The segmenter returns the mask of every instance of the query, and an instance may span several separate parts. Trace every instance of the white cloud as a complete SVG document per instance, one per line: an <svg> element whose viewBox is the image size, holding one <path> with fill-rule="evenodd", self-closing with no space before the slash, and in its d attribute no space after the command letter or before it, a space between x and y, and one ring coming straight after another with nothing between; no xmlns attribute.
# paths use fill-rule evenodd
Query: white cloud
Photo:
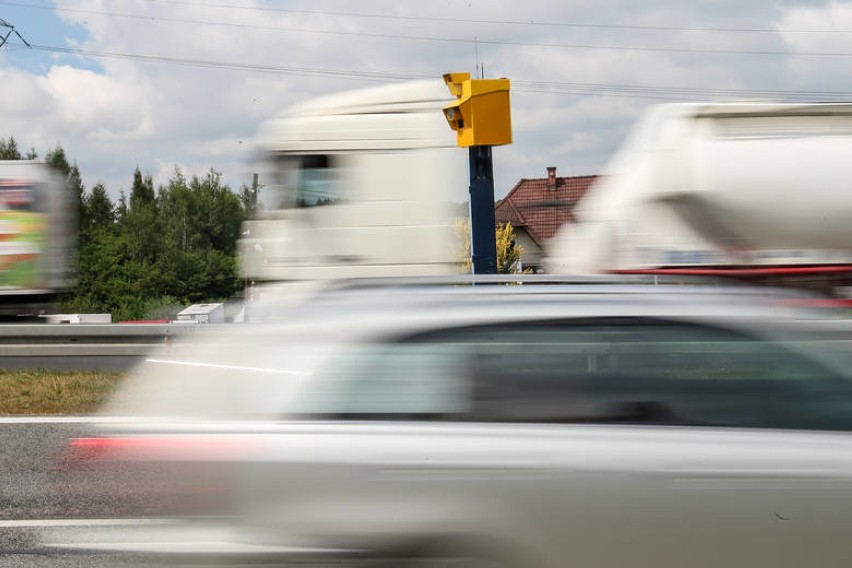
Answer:
<svg viewBox="0 0 852 568"><path fill-rule="evenodd" d="M789 46L796 52L802 53L813 52L848 51L852 50L852 39L847 31L852 30L852 4L840 2L829 2L822 6L810 7L797 7L787 10L779 20L777 26L780 35ZM820 29L824 32L815 32Z"/></svg>
<svg viewBox="0 0 852 568"><path fill-rule="evenodd" d="M852 85L847 77L849 63L852 59L852 38L848 32L852 27L852 4L841 2L828 2L820 6L802 7L795 7L788 10L780 17L777 23L779 34L788 48L799 56L788 59L787 69L803 84L814 85L822 89L850 89ZM814 53L833 53L839 55L829 56L815 56Z"/></svg>
<svg viewBox="0 0 852 568"><path fill-rule="evenodd" d="M137 88L108 75L62 66L52 67L48 75L37 80L41 89L51 97L56 116L71 132L86 133L97 141L112 141L119 139L144 140L154 132L150 115L150 98Z"/></svg>
<svg viewBox="0 0 852 568"><path fill-rule="evenodd" d="M7 124L19 124L27 118L31 117L50 108L49 97L37 87L37 78L25 72L14 69L0 69L0 106L3 110L3 116Z"/></svg>

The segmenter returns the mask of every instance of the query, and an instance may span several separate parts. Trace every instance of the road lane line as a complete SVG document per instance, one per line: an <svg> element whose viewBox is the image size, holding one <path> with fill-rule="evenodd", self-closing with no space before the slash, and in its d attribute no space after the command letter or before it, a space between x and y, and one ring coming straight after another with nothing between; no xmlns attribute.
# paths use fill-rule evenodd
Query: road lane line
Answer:
<svg viewBox="0 0 852 568"><path fill-rule="evenodd" d="M23 520L0 520L0 529L9 528L33 528L56 527L79 527L102 526L152 526L173 523L174 521L166 519L27 519Z"/></svg>
<svg viewBox="0 0 852 568"><path fill-rule="evenodd" d="M18 424L85 424L108 423L119 423L133 420L125 417L93 416L59 416L55 415L43 416L7 416L0 416L0 424L7 424L11 425ZM139 421L139 417L134 420Z"/></svg>

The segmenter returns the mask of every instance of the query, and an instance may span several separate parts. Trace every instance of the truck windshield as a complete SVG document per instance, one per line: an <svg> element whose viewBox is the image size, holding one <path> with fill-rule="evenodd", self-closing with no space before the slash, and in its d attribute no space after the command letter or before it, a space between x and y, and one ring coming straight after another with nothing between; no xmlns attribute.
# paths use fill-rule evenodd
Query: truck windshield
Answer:
<svg viewBox="0 0 852 568"><path fill-rule="evenodd" d="M289 209L313 207L332 204L340 201L342 197L342 186L336 161L333 156L318 154L310 155L291 155L277 156L265 165L265 184L259 189L257 197L257 210L260 214Z"/></svg>

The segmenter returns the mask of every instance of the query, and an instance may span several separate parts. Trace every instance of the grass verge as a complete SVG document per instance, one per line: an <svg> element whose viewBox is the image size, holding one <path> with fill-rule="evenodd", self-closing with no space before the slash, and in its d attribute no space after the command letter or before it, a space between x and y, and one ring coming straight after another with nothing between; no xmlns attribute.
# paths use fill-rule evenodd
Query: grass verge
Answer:
<svg viewBox="0 0 852 568"><path fill-rule="evenodd" d="M27 415L44 414L86 414L95 410L113 390L123 376L123 373L113 372L85 371L0 370L0 414L23 414Z"/></svg>

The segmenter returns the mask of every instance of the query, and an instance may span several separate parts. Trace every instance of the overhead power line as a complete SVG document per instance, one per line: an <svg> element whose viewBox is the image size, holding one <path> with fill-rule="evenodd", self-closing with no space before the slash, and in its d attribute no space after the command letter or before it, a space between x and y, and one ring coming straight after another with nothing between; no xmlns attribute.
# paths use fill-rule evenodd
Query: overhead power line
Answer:
<svg viewBox="0 0 852 568"><path fill-rule="evenodd" d="M193 2L182 0L144 0L152 4L230 9L246 11L340 16L375 19L411 21L425 21L449 23L468 23L501 25L612 29L631 30L666 31L756 33L848 33L852 30L844 29L787 29L684 26L645 25L631 24L613 24L589 22L518 20L501 20L446 17L410 16L391 14L384 14L344 11L310 10L252 6L241 6L229 4L215 4L208 2Z"/></svg>
<svg viewBox="0 0 852 568"><path fill-rule="evenodd" d="M780 90L761 90L682 87L668 87L603 83L589 83L527 80L521 78L512 80L514 92L541 93L568 95L580 95L669 100L720 98L730 99L765 98L802 101L825 100L850 100L852 93L844 92ZM34 44L31 48L34 50L105 59L133 60L151 63L191 67L323 77L327 78L379 82L407 80L436 79L438 75L415 74L390 71L378 71L320 68L258 64L116 52L101 51Z"/></svg>
<svg viewBox="0 0 852 568"><path fill-rule="evenodd" d="M197 24L271 31L283 33L302 33L344 36L351 36L410 41L456 43L477 46L481 44L501 46L588 50L603 50L724 55L827 57L852 57L852 52L794 52L779 50L654 46L570 43L532 42L467 38L362 32L341 30L324 30L293 27L242 24L233 22L201 20L99 11L95 10L57 9L59 11L104 15L150 21L157 21L187 24ZM34 6L0 0L1 4L49 9L45 6Z"/></svg>
<svg viewBox="0 0 852 568"><path fill-rule="evenodd" d="M840 102L852 99L852 92L776 90L717 89L606 84L570 83L556 83L518 80L513 82L518 88L513 87L513 91L562 95L577 95L648 99L667 101L701 100L765 100L795 102Z"/></svg>
<svg viewBox="0 0 852 568"><path fill-rule="evenodd" d="M13 34L19 38L26 46L30 47L30 45L22 35L17 31L13 25L2 19L0 19L0 48L2 48L7 42L10 36ZM4 35L3 30L7 30Z"/></svg>
<svg viewBox="0 0 852 568"><path fill-rule="evenodd" d="M380 72L311 68L288 66L244 63L188 58L113 52L32 44L32 50L43 51L88 57L111 59L124 59L192 67L277 73L284 73L302 75L314 75L367 80L385 81L390 80L412 80L425 78L421 76L391 72Z"/></svg>

